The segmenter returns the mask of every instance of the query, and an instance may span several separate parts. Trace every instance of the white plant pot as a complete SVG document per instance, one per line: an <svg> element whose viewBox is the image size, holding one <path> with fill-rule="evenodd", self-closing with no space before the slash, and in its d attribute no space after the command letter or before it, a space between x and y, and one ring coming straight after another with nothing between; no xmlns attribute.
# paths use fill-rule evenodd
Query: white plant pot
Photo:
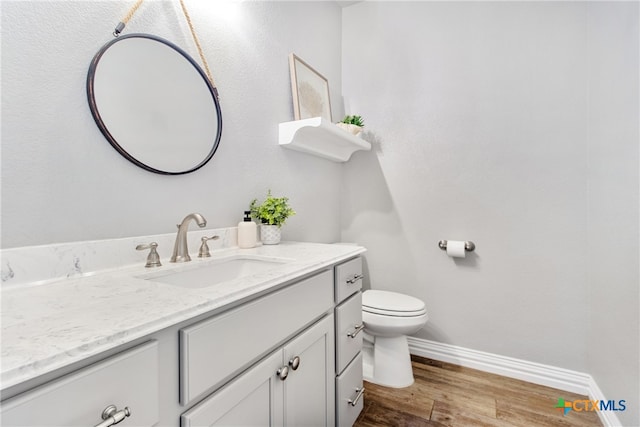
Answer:
<svg viewBox="0 0 640 427"><path fill-rule="evenodd" d="M281 239L281 228L275 225L261 224L261 240L263 244L268 245L275 245L280 243Z"/></svg>
<svg viewBox="0 0 640 427"><path fill-rule="evenodd" d="M337 126L350 133L354 135L357 135L362 132L362 127L353 124L349 124L340 122L336 124L338 125Z"/></svg>

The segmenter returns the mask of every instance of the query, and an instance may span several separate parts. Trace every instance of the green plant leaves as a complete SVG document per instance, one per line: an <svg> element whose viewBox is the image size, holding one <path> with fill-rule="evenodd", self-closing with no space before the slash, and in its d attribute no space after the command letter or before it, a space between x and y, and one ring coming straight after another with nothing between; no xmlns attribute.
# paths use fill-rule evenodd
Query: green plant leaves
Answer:
<svg viewBox="0 0 640 427"><path fill-rule="evenodd" d="M265 224L274 225L281 227L289 217L295 215L296 213L288 204L288 197L273 197L271 194L271 190L268 190L267 197L263 203L259 204L257 199L253 199L250 205L251 217Z"/></svg>
<svg viewBox="0 0 640 427"><path fill-rule="evenodd" d="M341 123L351 124L362 127L364 126L364 121L362 117L358 115L347 115L342 119Z"/></svg>

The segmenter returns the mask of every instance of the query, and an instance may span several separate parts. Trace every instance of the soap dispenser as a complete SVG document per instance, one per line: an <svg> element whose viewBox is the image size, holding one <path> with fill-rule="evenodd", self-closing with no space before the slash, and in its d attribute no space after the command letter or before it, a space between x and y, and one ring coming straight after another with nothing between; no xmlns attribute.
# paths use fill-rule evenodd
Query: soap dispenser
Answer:
<svg viewBox="0 0 640 427"><path fill-rule="evenodd" d="M250 215L250 211L244 211L245 218L238 225L238 247L243 249L248 248L252 248L256 246L257 240L257 225L251 220Z"/></svg>

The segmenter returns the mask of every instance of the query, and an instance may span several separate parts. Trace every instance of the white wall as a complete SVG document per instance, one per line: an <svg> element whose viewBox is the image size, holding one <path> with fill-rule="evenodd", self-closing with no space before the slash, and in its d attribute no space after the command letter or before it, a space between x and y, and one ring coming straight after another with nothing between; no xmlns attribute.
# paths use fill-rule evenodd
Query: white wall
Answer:
<svg viewBox="0 0 640 427"><path fill-rule="evenodd" d="M409 293L426 301L431 321L417 336L457 345L586 372L586 340L587 298L585 270L586 188L584 35L585 11L581 4L478 2L364 2L343 10L343 93L352 113L362 113L379 146L379 152L359 154L356 163L345 171L343 239L356 241L370 249L367 255L372 287ZM440 239L475 241L476 252L463 260L450 259L436 245Z"/></svg>
<svg viewBox="0 0 640 427"><path fill-rule="evenodd" d="M329 79L334 115L342 115L340 50L341 46L341 9L334 2L241 2L186 1L221 96L223 127L222 141L214 158L199 171L183 176L163 176L147 172L126 161L104 139L91 117L86 98L85 83L89 62L100 47L112 38L113 28L134 3L129 1L2 1L2 244L4 248L51 243L167 233L189 212L201 212L212 228L236 225L253 197L262 198L269 187L277 195L287 195L298 214L290 219L282 232L285 239L327 242L339 240L339 187L341 183L341 165L278 147L278 122L293 120L288 60L288 53L295 52ZM124 33L143 32L165 37L187 50L200 61L178 2L148 1L143 3Z"/></svg>
<svg viewBox="0 0 640 427"><path fill-rule="evenodd" d="M593 370L608 396L634 403L620 418L637 425L638 352L638 178L637 3L537 2L362 2L343 10L343 91L347 113L363 114L376 150L370 153L357 153L344 174L342 239L366 245L370 287L409 293L426 301L431 320L417 337L589 373ZM462 261L449 258L436 246L440 239L473 240L477 251ZM611 231L612 213L621 211L621 222L602 244L598 235ZM589 66L611 60L616 64L591 74ZM613 323L628 331L602 341L597 337L604 333L615 335ZM620 28L603 39L608 26L620 26L620 18L632 28ZM602 253L613 249L612 238L620 245L624 258L611 251L603 260ZM603 319L615 311L620 322ZM620 117L625 128L613 131ZM626 353L615 359L606 359L618 351ZM598 303L611 290L603 308ZM606 192L614 185L620 185L612 195ZM611 111L608 100L617 102ZM602 182L599 177L614 172ZM614 371L609 364L621 363Z"/></svg>
<svg viewBox="0 0 640 427"><path fill-rule="evenodd" d="M617 414L625 426L640 426L640 354L639 347L640 327L638 319L640 311L640 258L638 241L639 231L639 164L640 119L639 78L640 30L639 26L640 2L627 2L612 7L605 3L590 3L588 20L589 68L588 165L588 278L591 306L589 324L589 372L607 397L631 401L631 410Z"/></svg>

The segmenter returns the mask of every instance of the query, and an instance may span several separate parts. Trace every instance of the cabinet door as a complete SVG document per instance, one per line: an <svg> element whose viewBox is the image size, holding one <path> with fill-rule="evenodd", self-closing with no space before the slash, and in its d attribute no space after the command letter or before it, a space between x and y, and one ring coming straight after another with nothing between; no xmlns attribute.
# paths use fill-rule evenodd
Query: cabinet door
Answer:
<svg viewBox="0 0 640 427"><path fill-rule="evenodd" d="M333 315L329 315L301 334L284 347L284 364L289 365L289 375L283 383L284 387L284 425L296 427L309 426L329 426L334 425L335 403L334 398L335 394L334 371L335 367L334 344L334 332Z"/></svg>
<svg viewBox="0 0 640 427"><path fill-rule="evenodd" d="M181 416L181 427L208 426L282 426L283 408L283 382L276 373L282 364L282 350L278 350L255 366L199 404Z"/></svg>

